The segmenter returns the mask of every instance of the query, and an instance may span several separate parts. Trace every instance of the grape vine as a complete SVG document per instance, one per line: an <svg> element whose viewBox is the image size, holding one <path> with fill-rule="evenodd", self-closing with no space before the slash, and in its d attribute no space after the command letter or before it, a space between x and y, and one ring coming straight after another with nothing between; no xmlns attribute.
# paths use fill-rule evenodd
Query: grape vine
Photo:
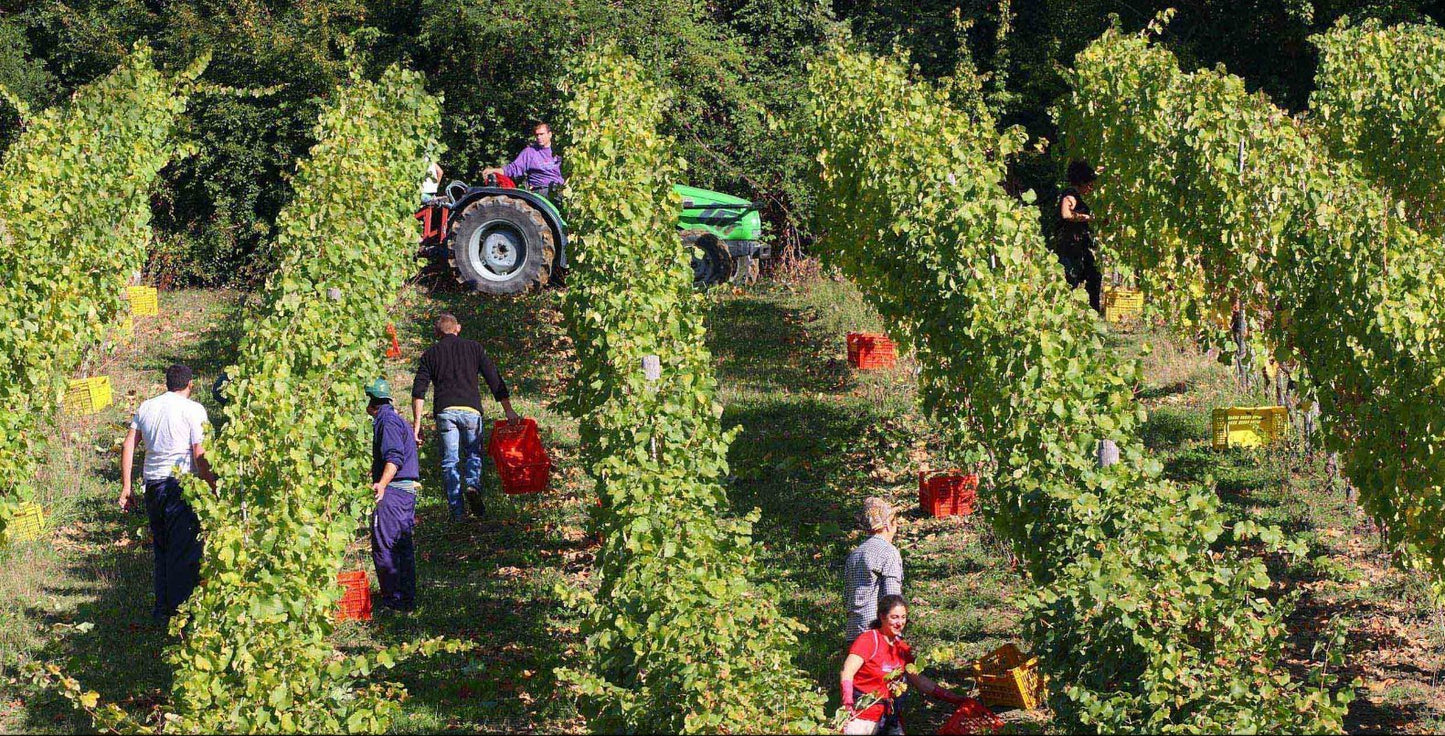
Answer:
<svg viewBox="0 0 1445 736"><path fill-rule="evenodd" d="M173 78L156 70L148 48L138 46L114 71L79 90L67 103L27 117L22 135L11 145L0 168L0 222L3 241L0 253L0 353L0 402L8 409L0 415L0 475L6 479L0 498L0 533L15 503L32 497L38 450L46 433L38 426L53 419L67 380L81 364L86 350L99 343L104 330L124 310L126 283L142 266L151 237L149 193L160 170L178 152L177 123L187 101L187 90L204 67L204 59Z"/></svg>
<svg viewBox="0 0 1445 736"><path fill-rule="evenodd" d="M1336 157L1359 162L1367 175L1401 199L1411 224L1438 237L1445 236L1445 30L1434 26L1404 24L1386 28L1375 19L1351 28L1346 19L1329 32L1311 38L1322 54L1310 107Z"/></svg>
<svg viewBox="0 0 1445 736"><path fill-rule="evenodd" d="M598 556L599 591L570 593L586 611L587 671L558 673L579 689L590 728L602 732L674 732L817 731L823 698L791 661L801 625L779 612L771 588L760 585L751 528L758 515L730 519L724 487L727 448L735 433L722 431L711 357L705 346L701 298L693 290L687 252L680 247L674 223L680 205L670 186L684 168L672 141L657 132L667 97L645 80L639 64L611 50L580 56L569 74L569 219L573 225L576 267L564 305L579 364L568 401L581 426L584 460L602 501L594 516L606 539ZM656 381L646 380L641 360L658 355L662 372Z"/></svg>
<svg viewBox="0 0 1445 736"><path fill-rule="evenodd" d="M1338 731L1349 695L1295 680L1282 669L1287 602L1271 603L1262 594L1271 584L1262 560L1234 548L1241 541L1258 540L1267 548L1287 548L1279 530L1228 518L1210 489L1180 486L1160 478L1161 466L1142 452L1135 433L1144 413L1132 400L1139 367L1114 357L1086 305L1061 282L1037 229L1035 212L1004 193L1005 157L1025 144L1021 130L999 133L985 110L956 110L947 89L909 81L904 62L837 49L814 64L809 82L813 100L804 137L817 155L818 225L825 257L856 281L901 343L912 347L921 367L920 392L925 410L948 432L957 462L984 462L988 489L983 508L1022 561L1032 583L1026 632L1054 684L1050 700L1064 728L1110 731ZM1102 469L1094 461L1095 444L1109 438L1124 448L1121 461Z"/></svg>
<svg viewBox="0 0 1445 736"><path fill-rule="evenodd" d="M277 220L277 251L287 254L280 269L268 282L230 373L226 428L215 444L213 466L220 482L214 494L199 479L188 479L187 493L207 533L202 585L171 625L187 635L167 656L177 671L172 692L176 710L168 729L211 732L377 732L400 712L400 685L359 683L375 669L391 667L399 655L458 647L434 640L370 654L344 656L329 642L340 591L335 582L346 549L373 503L367 483L369 435L362 384L382 370L379 342L391 306L414 265L409 255L416 236L411 210L439 122L439 104L424 88L420 75L392 67L375 84L355 76L323 110L316 129L317 142L294 176L297 196Z"/></svg>
<svg viewBox="0 0 1445 736"><path fill-rule="evenodd" d="M1167 261L1197 259L1217 267L1204 269L1202 289L1175 291L1169 299L1185 302L1232 289L1250 296L1269 317L1262 322L1277 362L1297 364L1305 394L1315 396L1323 413L1326 447L1341 454L1344 473L1359 490L1364 509L1385 525L1390 540L1404 549L1406 561L1445 574L1445 506L1441 502L1445 473L1445 404L1439 397L1445 361L1440 345L1445 317L1445 256L1431 237L1409 226L1402 204L1372 184L1355 161L1333 159L1312 131L1258 95L1247 94L1240 79L1212 69L1184 74L1171 54L1142 37L1110 31L1078 56L1073 91L1059 117L1071 149L1130 173L1107 177L1097 194L1102 209L1116 214L1139 244L1117 255ZM1134 132L1141 127L1161 131L1144 145ZM1151 238L1151 232L1170 233L1169 238ZM1153 220L1134 219L1147 210Z"/></svg>

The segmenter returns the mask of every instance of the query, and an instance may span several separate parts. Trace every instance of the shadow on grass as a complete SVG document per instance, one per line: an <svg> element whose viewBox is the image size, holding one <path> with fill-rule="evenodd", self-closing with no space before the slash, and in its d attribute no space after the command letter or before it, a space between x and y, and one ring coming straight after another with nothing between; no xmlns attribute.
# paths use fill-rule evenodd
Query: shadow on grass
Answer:
<svg viewBox="0 0 1445 736"><path fill-rule="evenodd" d="M78 678L84 688L97 690L102 702L116 703L134 716L145 717L169 696L171 672L163 657L164 649L173 642L163 627L150 621L153 600L153 555L148 543L150 536L142 504L129 514L117 510L111 490L120 487L118 456L106 455L105 459L84 469L87 478L66 481L95 484L106 491L76 499L73 523L65 528L77 530L58 544L85 551L67 556L67 570L46 592L57 597L79 596L85 598L72 613L57 615L38 606L25 613L45 626L93 623L87 631L75 630L52 639L38 656L45 661L59 664L65 674ZM143 353L135 369L159 372L172 363L186 363L200 375L214 375L234 360L242 329L235 302L217 301L202 321L212 326L200 332L199 340L163 342L158 350ZM27 705L27 722L38 729L92 730L89 717L72 709L68 701L48 690ZM206 387L197 398L210 397Z"/></svg>
<svg viewBox="0 0 1445 736"><path fill-rule="evenodd" d="M793 397L775 402L730 407L723 416L724 426L742 425L743 434L729 449L729 464L738 476L727 492L735 514L743 515L758 507L762 515L755 528L755 538L787 561L770 568L769 581L791 591L839 590L843 563L852 543L847 533L854 528L853 513L865 493L846 486L846 479L857 471L847 467L847 457L874 417L856 407ZM796 661L822 682L838 665L843 617L841 597L820 598L808 595L787 595L780 602L783 612L808 626Z"/></svg>
<svg viewBox="0 0 1445 736"><path fill-rule="evenodd" d="M1157 408L1149 412L1146 421L1140 429L1139 435L1146 447L1152 451L1157 451L1180 446L1194 440L1208 439L1208 424L1202 421L1198 412L1165 408Z"/></svg>
<svg viewBox="0 0 1445 736"><path fill-rule="evenodd" d="M461 324L461 335L482 344L513 391L551 396L559 392L566 375L556 371L556 361L548 361L544 357L571 350L562 322L560 290L552 289L511 297L488 296L456 288L446 288L430 293L431 306L398 317L398 334L407 334L418 347L404 357L408 371L414 371L421 351L435 343L434 321L443 311L455 315ZM483 400L491 401L484 393Z"/></svg>
<svg viewBox="0 0 1445 736"><path fill-rule="evenodd" d="M830 356L840 351L842 336L823 337L806 327L819 320L798 310L786 308L774 302L754 297L744 297L721 302L714 307L708 320L709 346L717 361L717 375L720 383L754 383L773 389L793 392L826 390L830 392L843 392L854 384L854 376L843 361Z"/></svg>
<svg viewBox="0 0 1445 736"><path fill-rule="evenodd" d="M590 483L570 481L577 456L576 442L551 436L548 425L561 418L538 417L554 464L552 491L536 496L505 496L499 492L490 460L482 459L487 510L485 516L452 523L445 501L437 446L429 439L421 449L422 485L417 514L417 611L407 616L382 611L368 631L343 631L342 641L370 639L381 646L441 636L475 643L475 651L404 663L389 677L405 685L411 693L406 717L394 727L401 732L474 732L480 723L490 730L537 730L539 724L561 724L576 718L567 687L557 682L554 671L558 666L576 666L576 614L560 603L554 587L573 576L590 574L597 546L585 531L584 498L591 498ZM458 316L463 336L481 343L497 365L514 396L551 401L561 395L569 375L570 345L561 321L560 292L554 289L515 297L488 297L441 283L417 305L406 305L396 319L398 331L412 347L400 367L411 376L421 351L435 342L433 321L443 310ZM483 406L488 425L499 413L483 384ZM370 571L369 545L362 545L362 566ZM434 426L424 419L426 434L435 439Z"/></svg>
<svg viewBox="0 0 1445 736"><path fill-rule="evenodd" d="M1188 394L1195 386L1195 381L1177 381L1166 385L1145 388L1138 393L1137 398L1141 400L1148 400L1164 398L1170 396Z"/></svg>
<svg viewBox="0 0 1445 736"><path fill-rule="evenodd" d="M113 703L142 718L165 699L170 687L170 670L160 654L171 641L162 627L151 622L153 562L149 546L139 543L137 531L146 527L144 512L125 514L112 505L108 497L93 497L80 500L75 509L77 535L69 536L64 544L81 546L88 552L70 558L60 583L47 586L48 595L88 597L72 612L59 615L41 606L26 609L25 616L48 626L88 623L94 627L53 638L36 656L40 661L59 664L64 675L78 678L83 688L98 691L101 702ZM54 691L44 690L26 704L26 731L94 732L88 716L72 708L70 702ZM117 543L129 539L123 548Z"/></svg>
<svg viewBox="0 0 1445 736"><path fill-rule="evenodd" d="M475 651L405 663L388 677L406 685L411 695L408 712L428 714L425 719L413 716L396 728L404 732L474 732L478 723L497 730L533 730L540 724L568 720L572 705L562 701L568 689L557 682L553 669L571 662L563 656L580 645L580 638L559 635L559 624L575 616L561 605L553 588L567 574L591 568L596 550L589 535L569 534L569 511L554 496L506 497L490 489L486 518L453 523L437 490L440 486L434 472L418 525L418 609L408 616L380 612L369 634L382 645L440 637L475 643Z"/></svg>

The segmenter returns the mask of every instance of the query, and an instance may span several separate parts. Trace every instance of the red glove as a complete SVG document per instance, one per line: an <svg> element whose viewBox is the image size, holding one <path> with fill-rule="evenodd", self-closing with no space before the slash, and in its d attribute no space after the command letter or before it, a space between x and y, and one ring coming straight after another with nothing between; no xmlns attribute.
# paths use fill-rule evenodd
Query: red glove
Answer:
<svg viewBox="0 0 1445 736"><path fill-rule="evenodd" d="M842 695L842 707L851 712L854 710L855 697L854 696L854 684L852 679L841 679L840 684Z"/></svg>
<svg viewBox="0 0 1445 736"><path fill-rule="evenodd" d="M961 705L969 699L966 696L960 695L951 691L946 688L940 686L935 689L933 695L938 699L956 705Z"/></svg>

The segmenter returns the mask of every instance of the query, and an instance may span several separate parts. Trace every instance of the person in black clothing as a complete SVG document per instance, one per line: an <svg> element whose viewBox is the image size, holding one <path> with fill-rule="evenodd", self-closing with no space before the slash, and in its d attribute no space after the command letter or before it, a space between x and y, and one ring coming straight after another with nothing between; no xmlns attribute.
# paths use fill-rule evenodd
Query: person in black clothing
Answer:
<svg viewBox="0 0 1445 736"><path fill-rule="evenodd" d="M1091 308L1101 313L1101 290L1102 276L1096 263L1095 244L1091 228L1093 217L1084 199L1093 189L1098 174L1089 164L1076 160L1069 163L1067 170L1068 187L1061 194L1058 226L1055 233L1055 249L1069 285L1075 289L1082 283L1087 291Z"/></svg>
<svg viewBox="0 0 1445 736"><path fill-rule="evenodd" d="M484 514L484 504L480 493L484 426L478 377L484 378L492 395L500 403L509 422L519 422L520 418L511 407L509 389L480 343L460 337L460 324L454 315L443 313L437 320L435 327L439 340L421 355L413 386L413 433L418 446L422 440L421 422L423 403L429 388L435 386L433 407L442 459L443 481L452 518L456 522L464 517L463 490L475 516Z"/></svg>

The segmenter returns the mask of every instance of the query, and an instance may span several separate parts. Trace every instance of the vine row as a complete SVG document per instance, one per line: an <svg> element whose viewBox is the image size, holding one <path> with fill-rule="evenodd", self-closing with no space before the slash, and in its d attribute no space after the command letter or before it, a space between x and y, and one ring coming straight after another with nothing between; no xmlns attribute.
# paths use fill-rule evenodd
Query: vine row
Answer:
<svg viewBox="0 0 1445 736"><path fill-rule="evenodd" d="M416 236L410 207L439 123L439 108L417 74L392 68L375 84L356 77L325 106L316 128L317 142L295 174L296 198L278 218L278 250L287 255L246 320L246 334L225 390L227 423L208 455L219 482L215 492L194 476L185 478L185 493L201 520L205 542L200 586L171 622L171 633L183 636L165 655L175 670L170 703L160 722L145 725L65 677L59 685L106 730L177 732L380 732L399 712L404 689L393 683L367 683L366 678L409 654L461 649L457 643L429 640L354 656L336 651L330 640L340 591L335 580L346 550L371 505L363 381L380 374L379 340L388 310L413 267L409 256Z"/></svg>
<svg viewBox="0 0 1445 736"><path fill-rule="evenodd" d="M780 613L773 590L757 583L759 570L750 531L759 514L730 518L724 486L728 447L736 432L722 430L710 353L705 346L701 296L694 292L688 254L680 245L674 222L680 204L670 185L684 170L672 141L657 132L667 99L633 60L610 50L580 56L569 76L569 221L574 224L575 268L564 306L579 365L568 400L580 424L584 462L601 499L594 518L605 539L598 556L599 590L568 593L586 611L587 669L558 673L577 688L591 729L601 732L679 732L815 731L822 720L822 696L791 660L802 625ZM658 379L649 381L642 367L646 356L657 356L661 370Z"/></svg>
<svg viewBox="0 0 1445 736"><path fill-rule="evenodd" d="M1403 547L1405 562L1429 569L1438 581L1445 568L1445 503L1441 502L1445 473L1445 405L1440 396L1445 357L1440 346L1445 326L1445 257L1434 238L1411 227L1403 202L1370 182L1357 161L1333 158L1314 130L1276 108L1265 96L1247 94L1240 79L1213 69L1184 74L1171 54L1143 37L1110 31L1078 56L1074 90L1059 117L1071 149L1112 166L1098 194L1102 209L1115 215L1134 244L1114 253L1126 260L1201 264L1196 285L1172 291L1166 300L1192 303L1230 293L1254 302L1276 361L1297 365L1304 395L1314 395L1322 411L1326 447L1341 454L1344 473L1359 490L1363 508L1385 525L1390 542ZM1149 130L1147 142L1135 131Z"/></svg>
<svg viewBox="0 0 1445 736"><path fill-rule="evenodd" d="M0 533L16 502L33 498L38 449L47 433L40 426L53 420L68 378L81 366L86 350L99 343L105 329L117 319L125 307L125 285L142 267L151 240L149 191L159 172L180 150L176 133L190 85L204 68L205 59L173 78L155 69L150 49L137 46L114 71L79 90L68 102L32 115L16 100L25 122L22 135L9 147L0 170L0 313L0 402L8 408L0 416Z"/></svg>
<svg viewBox="0 0 1445 736"><path fill-rule="evenodd" d="M1321 61L1310 103L1311 112L1336 158L1358 161L1367 176L1385 187L1399 199L1412 225L1438 237L1445 236L1445 111L1445 30L1435 26L1404 24L1385 28L1375 19L1351 27L1346 18L1329 32L1310 39L1321 50Z"/></svg>
<svg viewBox="0 0 1445 736"><path fill-rule="evenodd" d="M1105 731L1338 731L1350 693L1332 695L1323 680L1307 684L1286 674L1282 664L1288 603L1268 600L1269 579L1263 560L1237 548L1244 542L1290 551L1279 530L1228 517L1211 490L1164 481L1159 463L1143 454L1136 433L1144 415L1132 395L1141 378L1137 364L1117 358L1107 346L1090 309L1062 283L1038 232L1036 212L1002 191L1006 157L1026 143L1022 130L999 132L985 109L955 109L947 89L909 80L906 62L839 48L813 64L809 83L813 99L804 138L817 157L818 225L824 257L856 282L901 343L911 346L919 362L922 406L948 434L955 461L982 464L989 490L984 507L996 529L1018 555L1032 584L1026 633L1052 682L1050 702L1064 728ZM1123 448L1120 462L1101 468L1095 462L1096 443L1107 438Z"/></svg>

